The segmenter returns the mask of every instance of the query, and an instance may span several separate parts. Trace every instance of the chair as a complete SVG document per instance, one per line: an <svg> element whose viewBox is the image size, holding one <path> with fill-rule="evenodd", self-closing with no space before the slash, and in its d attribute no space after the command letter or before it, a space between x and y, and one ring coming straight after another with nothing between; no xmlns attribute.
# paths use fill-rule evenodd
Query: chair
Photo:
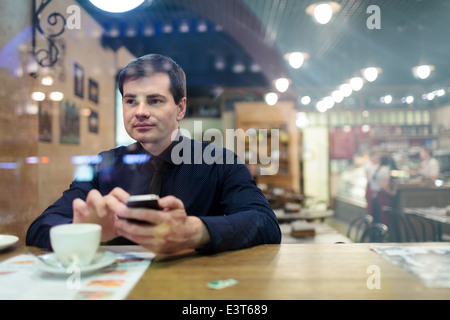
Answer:
<svg viewBox="0 0 450 320"><path fill-rule="evenodd" d="M369 243L378 243L385 242L387 238L388 234L388 228L385 224L381 223L375 223L371 225L364 232L361 238L360 242Z"/></svg>
<svg viewBox="0 0 450 320"><path fill-rule="evenodd" d="M410 242L410 232L408 227L408 223L404 216L394 211L391 207L383 206L382 211L387 221L387 225L389 226L389 240L393 242Z"/></svg>
<svg viewBox="0 0 450 320"><path fill-rule="evenodd" d="M371 225L373 221L373 217L370 215L364 215L366 216L359 217L353 220L350 224L347 233L347 237L351 239L352 241L356 242L360 242L361 238L361 237L366 229Z"/></svg>
<svg viewBox="0 0 450 320"><path fill-rule="evenodd" d="M414 240L417 242L436 241L440 241L438 232L436 227L433 222L420 216L413 213L405 213L406 219L412 232L414 236ZM427 230L431 232L429 234Z"/></svg>

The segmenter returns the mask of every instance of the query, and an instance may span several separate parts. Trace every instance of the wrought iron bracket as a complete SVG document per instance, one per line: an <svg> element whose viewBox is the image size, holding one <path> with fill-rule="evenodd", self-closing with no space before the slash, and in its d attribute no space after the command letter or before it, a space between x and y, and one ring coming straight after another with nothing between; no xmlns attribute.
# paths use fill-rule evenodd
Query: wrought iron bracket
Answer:
<svg viewBox="0 0 450 320"><path fill-rule="evenodd" d="M60 50L57 39L65 32L66 26L66 19L63 14L54 11L47 16L45 16L44 11L53 0L33 0L33 20L32 45L33 55L37 63L42 67L53 67L58 61ZM37 38L39 34L42 35L46 42L43 48L37 48ZM40 22L45 20L48 25L55 28L43 28Z"/></svg>

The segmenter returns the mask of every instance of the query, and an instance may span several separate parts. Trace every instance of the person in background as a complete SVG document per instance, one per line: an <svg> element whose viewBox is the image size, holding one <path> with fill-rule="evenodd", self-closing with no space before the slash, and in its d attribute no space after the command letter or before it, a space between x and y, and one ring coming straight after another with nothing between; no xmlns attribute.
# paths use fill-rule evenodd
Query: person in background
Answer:
<svg viewBox="0 0 450 320"><path fill-rule="evenodd" d="M366 211L368 215L373 215L373 202L372 191L370 186L370 182L372 179L374 173L378 167L379 165L380 160L380 156L379 152L375 151L371 151L369 155L369 159L366 164L365 163L364 170L365 176L367 180L366 191L365 195L366 199L367 207Z"/></svg>
<svg viewBox="0 0 450 320"><path fill-rule="evenodd" d="M422 147L420 151L420 157L422 161L417 171L418 175L425 179L436 180L438 176L440 168L439 167L439 163L436 158L433 157L431 149L425 148L427 147Z"/></svg>
<svg viewBox="0 0 450 320"><path fill-rule="evenodd" d="M373 174L372 178L370 181L370 188L371 186L373 200L372 201L372 206L374 222L379 223L389 224L387 218L382 215L382 210L383 206L387 206L392 207L393 203L393 197L396 193L396 185L392 183L390 171L391 171L391 159L388 155L383 155L380 159L380 163L378 167Z"/></svg>
<svg viewBox="0 0 450 320"><path fill-rule="evenodd" d="M122 96L124 125L129 135L138 142L126 147L122 146L100 153L101 163L97 164L94 177L91 181L73 181L69 189L64 192L63 196L41 214L29 227L26 240L27 245L51 249L49 233L52 226L71 223L95 223L102 226L102 241L111 244L138 244L158 253L172 253L187 249L194 249L203 254L246 248L262 244L277 244L281 242L281 232L275 215L245 164L232 151L187 138L180 133L179 124L186 112L186 79L183 69L171 59L162 55L151 54L132 60L119 76L118 85ZM163 210L150 209L132 210L125 205L130 195L147 194L152 186L151 181L156 172L161 172L158 204ZM146 156L150 160L129 165L125 160L129 156ZM150 165L156 158L163 167ZM126 219L135 219L142 223L131 222ZM205 154L215 159L206 159ZM197 156L201 150L201 160Z"/></svg>

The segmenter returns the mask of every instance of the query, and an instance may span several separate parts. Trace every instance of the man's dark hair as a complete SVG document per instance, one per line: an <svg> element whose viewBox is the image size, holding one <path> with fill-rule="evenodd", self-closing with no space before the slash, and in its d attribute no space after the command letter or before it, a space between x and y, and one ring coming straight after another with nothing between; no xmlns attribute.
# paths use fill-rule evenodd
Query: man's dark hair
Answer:
<svg viewBox="0 0 450 320"><path fill-rule="evenodd" d="M186 97L186 78L185 73L181 67L174 61L170 58L159 54L148 54L131 61L120 73L118 79L118 85L120 93L123 95L123 85L126 80L135 80L143 77L150 76L156 73L165 73L169 76L170 82L170 90L176 104L180 102L183 97Z"/></svg>

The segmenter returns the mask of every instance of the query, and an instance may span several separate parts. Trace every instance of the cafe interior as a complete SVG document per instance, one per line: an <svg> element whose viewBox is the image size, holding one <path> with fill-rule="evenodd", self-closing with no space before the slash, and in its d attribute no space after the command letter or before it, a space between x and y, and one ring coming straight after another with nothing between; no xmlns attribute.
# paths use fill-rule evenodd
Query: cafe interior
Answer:
<svg viewBox="0 0 450 320"><path fill-rule="evenodd" d="M118 73L133 59L149 53L158 53L171 57L185 70L187 81L187 112L179 127L196 139L225 147L228 132L245 132L232 137L234 150L247 165L275 213L282 233L281 249L272 249L261 262L282 285L266 284L238 291L247 282L245 278L237 279L238 284L220 291L215 297L205 288L189 283L175 295L174 290L145 291L144 286L168 286L157 281L159 276L177 280L169 271L175 266L162 263L145 275L127 297L155 299L191 298L212 299L395 298L450 298L449 248L445 242L450 240L450 58L450 2L446 0L334 0L138 0L134 1L66 0L0 0L0 245L0 264L20 252L26 252L25 237L30 224L65 191L73 180L87 179L91 176L90 165L101 151L133 143L123 128L122 100L116 84ZM378 291L366 286L368 264L363 264L363 288L314 276L313 268L322 275L333 270L325 261L305 262L295 248L310 256L333 253L348 258L354 255L345 246L366 257L389 278ZM375 221L367 195L371 180L365 172L373 152L390 157L396 165L390 168L390 178L395 187L391 205L379 208L385 220ZM401 246L412 255L415 248L430 248L439 258L427 251L426 256L435 265L443 265L438 281L425 283L426 276L386 259L395 255L384 251L380 244ZM422 147L430 150L439 167L437 176L427 177L419 174ZM311 274L300 279L315 289L296 288L287 274ZM230 253L229 261L236 264L234 277L239 278L241 258ZM201 262L181 261L189 267L201 274ZM250 250L248 256L259 260L263 255ZM347 269L358 273L357 261ZM320 291L326 281L335 287ZM341 260L330 258L339 268ZM308 270L302 269L301 263L310 264ZM12 244L3 236L14 236ZM222 132L212 138L208 132Z"/></svg>

